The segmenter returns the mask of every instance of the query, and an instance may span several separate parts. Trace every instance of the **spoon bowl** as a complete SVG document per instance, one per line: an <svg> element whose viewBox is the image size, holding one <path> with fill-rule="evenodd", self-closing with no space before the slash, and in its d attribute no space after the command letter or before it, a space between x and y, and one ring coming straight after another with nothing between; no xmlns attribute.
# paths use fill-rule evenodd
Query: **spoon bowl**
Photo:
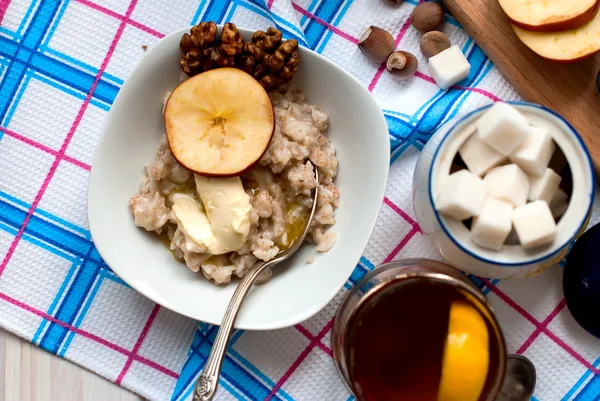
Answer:
<svg viewBox="0 0 600 401"><path fill-rule="evenodd" d="M501 391L496 401L525 401L530 400L535 388L536 380L536 371L532 362L527 358L521 355L516 354L508 355L507 364L507 369Z"/></svg>

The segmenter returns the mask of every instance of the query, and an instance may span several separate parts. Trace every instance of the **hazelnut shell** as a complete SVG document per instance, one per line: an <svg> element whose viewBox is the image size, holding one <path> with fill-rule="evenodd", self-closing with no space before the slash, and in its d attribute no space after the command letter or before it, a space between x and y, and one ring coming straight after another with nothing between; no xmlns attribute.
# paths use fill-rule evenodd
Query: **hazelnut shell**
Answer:
<svg viewBox="0 0 600 401"><path fill-rule="evenodd" d="M426 2L418 5L414 8L411 20L412 25L418 30L422 32L429 32L434 30L445 21L443 8L440 4L433 2Z"/></svg>
<svg viewBox="0 0 600 401"><path fill-rule="evenodd" d="M406 80L410 78L416 73L418 66L418 61L416 57L411 53L403 51L396 51L391 54L388 58L386 62L386 67L387 71L394 75L394 76L403 80Z"/></svg>
<svg viewBox="0 0 600 401"><path fill-rule="evenodd" d="M363 53L375 63L380 64L386 61L391 53L394 51L395 45L393 36L390 33L383 29L375 26L370 26L359 40L358 46Z"/></svg>
<svg viewBox="0 0 600 401"><path fill-rule="evenodd" d="M451 47L451 43L448 37L445 33L437 31L432 31L424 34L420 39L420 50L423 55L428 58L432 57L447 49Z"/></svg>

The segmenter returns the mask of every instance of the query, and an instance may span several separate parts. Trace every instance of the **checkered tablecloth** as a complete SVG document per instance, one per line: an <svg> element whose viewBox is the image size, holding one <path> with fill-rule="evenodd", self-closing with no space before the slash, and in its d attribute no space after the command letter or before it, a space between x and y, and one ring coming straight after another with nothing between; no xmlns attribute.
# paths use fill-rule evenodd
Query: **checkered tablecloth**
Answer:
<svg viewBox="0 0 600 401"><path fill-rule="evenodd" d="M518 99L518 95L449 15L444 30L463 50L472 64L471 77L445 93L434 84L422 57L415 79L402 84L364 58L357 48L358 38L370 24L385 28L394 35L398 47L418 54L418 35L410 25L409 16L417 0L408 0L398 8L377 0L0 0L0 325L56 355L62 356L152 400L189 399L195 380L210 350L217 328L195 322L161 308L128 287L103 263L91 241L86 219L86 186L93 154L104 120L121 86L144 51L170 32L203 20L232 21L245 28L262 29L275 25L286 34L329 58L356 76L374 95L385 112L392 147L390 176L385 202L372 239L345 288L320 314L297 326L272 332L236 332L226 359L218 399L342 401L352 399L335 372L329 340L333 314L344 292L379 263L410 256L438 258L415 224L410 192L412 174L420 149L434 130L448 118L493 101ZM501 282L473 279L491 299L506 335L509 351L525 354L535 362L539 374L534 400L600 400L600 343L577 326L565 306L561 288L562 268L557 264L539 278Z"/></svg>

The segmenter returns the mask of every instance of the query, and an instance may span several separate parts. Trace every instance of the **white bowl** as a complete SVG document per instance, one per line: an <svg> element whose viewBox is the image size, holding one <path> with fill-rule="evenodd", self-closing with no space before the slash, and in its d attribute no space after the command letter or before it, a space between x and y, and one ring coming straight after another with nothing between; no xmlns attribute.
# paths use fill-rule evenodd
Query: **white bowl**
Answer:
<svg viewBox="0 0 600 401"><path fill-rule="evenodd" d="M175 260L157 236L135 226L128 199L137 192L144 165L154 159L164 127L162 105L164 94L178 86L181 74L179 43L181 36L190 29L183 29L164 38L150 49L122 87L108 115L90 174L88 198L88 218L93 241L104 260L125 282L158 304L188 317L219 325L235 287L235 282L223 287L216 286ZM291 326L314 315L330 301L346 282L358 262L372 231L383 199L389 167L390 148L386 123L381 110L368 91L352 75L311 50L300 48L301 64L293 83L307 95L308 101L319 106L330 116L329 136L337 150L339 173L336 182L340 191L340 204L333 229L338 235L338 242L329 252L318 254L312 245L305 244L290 261L276 267L271 282L253 289L237 319L236 328L256 330L276 329ZM246 40L251 39L252 31L239 29ZM315 254L315 262L311 264L305 262Z"/></svg>

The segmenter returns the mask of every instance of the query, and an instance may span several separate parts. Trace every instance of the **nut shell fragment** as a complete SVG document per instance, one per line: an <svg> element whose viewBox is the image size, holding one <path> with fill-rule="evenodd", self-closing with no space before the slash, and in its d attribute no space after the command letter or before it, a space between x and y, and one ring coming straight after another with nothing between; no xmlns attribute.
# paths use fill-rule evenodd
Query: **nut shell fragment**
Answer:
<svg viewBox="0 0 600 401"><path fill-rule="evenodd" d="M394 50L395 46L394 39L392 35L384 29L374 26L370 26L359 40L358 47L369 59L378 64L385 62Z"/></svg>
<svg viewBox="0 0 600 401"><path fill-rule="evenodd" d="M387 71L394 75L394 76L403 80L406 80L410 78L416 73L418 66L418 61L416 57L411 53L403 51L396 51L389 56L386 63L386 67Z"/></svg>
<svg viewBox="0 0 600 401"><path fill-rule="evenodd" d="M412 25L418 30L422 32L429 32L437 29L437 27L445 21L443 8L440 4L433 2L426 2L420 4L414 8L411 20Z"/></svg>
<svg viewBox="0 0 600 401"><path fill-rule="evenodd" d="M447 49L451 47L451 43L448 37L445 33L437 31L432 31L424 34L420 39L420 50L423 55L428 58L432 57Z"/></svg>

